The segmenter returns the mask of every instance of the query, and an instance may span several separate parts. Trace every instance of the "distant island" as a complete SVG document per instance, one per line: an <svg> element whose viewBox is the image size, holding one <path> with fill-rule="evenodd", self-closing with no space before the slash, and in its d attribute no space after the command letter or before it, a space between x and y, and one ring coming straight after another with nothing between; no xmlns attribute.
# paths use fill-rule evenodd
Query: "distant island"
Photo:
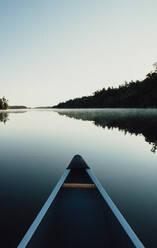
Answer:
<svg viewBox="0 0 157 248"><path fill-rule="evenodd" d="M7 108L12 109L28 109L28 107L20 105L16 105L14 106L10 106Z"/></svg>
<svg viewBox="0 0 157 248"><path fill-rule="evenodd" d="M28 107L21 105L17 105L11 106L7 103L9 102L5 97L1 97L3 98L0 98L0 110L15 109L28 109Z"/></svg>
<svg viewBox="0 0 157 248"><path fill-rule="evenodd" d="M138 81L125 82L125 84L121 85L117 88L110 88L110 87L106 89L104 88L101 90L94 92L93 95L89 96L85 96L80 98L71 99L65 102L62 102L55 106L52 107L55 108L156 108L157 106L157 63L155 63L155 70L156 71L148 73L145 79L141 81L137 80Z"/></svg>
<svg viewBox="0 0 157 248"><path fill-rule="evenodd" d="M50 106L43 106L39 107L35 107L34 109L52 109L52 107Z"/></svg>

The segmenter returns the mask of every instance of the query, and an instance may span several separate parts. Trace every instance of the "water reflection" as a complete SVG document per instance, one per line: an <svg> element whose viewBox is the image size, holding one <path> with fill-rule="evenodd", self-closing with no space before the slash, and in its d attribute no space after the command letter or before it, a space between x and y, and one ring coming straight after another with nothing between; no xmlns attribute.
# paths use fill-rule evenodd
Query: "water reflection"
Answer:
<svg viewBox="0 0 157 248"><path fill-rule="evenodd" d="M137 110L87 110L57 110L61 115L51 110L30 110L22 111L16 110L0 111L8 113L9 120L5 125L0 121L0 197L1 201L0 212L0 219L1 247L16 247L33 221L50 194L74 154L79 153L83 156L115 203L121 211L129 223L143 242L146 247L156 248L157 240L156 232L157 226L157 199L156 195L157 183L156 177L157 173L157 157L149 151L149 146L142 137L123 135L130 122L131 132L135 134L135 127L144 135L150 139L156 136L156 128L157 111ZM136 123L132 120L142 119ZM26 113L20 115L16 113ZM111 130L115 126L117 129ZM118 129L123 131L118 133ZM81 120L87 120L85 123Z"/></svg>
<svg viewBox="0 0 157 248"><path fill-rule="evenodd" d="M8 113L6 112L0 112L0 122L3 122L4 124L9 120L8 115Z"/></svg>
<svg viewBox="0 0 157 248"><path fill-rule="evenodd" d="M3 122L5 125L8 120L9 122L9 115L12 114L16 114L20 113L19 114L28 112L26 111L13 110L11 111L0 111L0 122Z"/></svg>
<svg viewBox="0 0 157 248"><path fill-rule="evenodd" d="M96 126L109 129L118 128L119 131L123 131L125 134L128 133L136 135L143 135L145 139L145 141L152 145L151 152L155 153L157 149L157 110L153 109L107 109L103 110L55 110L58 114L66 116L72 118L87 121L92 121Z"/></svg>

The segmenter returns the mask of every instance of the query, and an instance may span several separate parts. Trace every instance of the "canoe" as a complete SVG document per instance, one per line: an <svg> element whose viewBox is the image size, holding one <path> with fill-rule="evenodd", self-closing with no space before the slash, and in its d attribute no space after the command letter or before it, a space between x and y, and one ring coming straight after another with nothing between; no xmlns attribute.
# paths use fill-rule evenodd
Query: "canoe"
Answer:
<svg viewBox="0 0 157 248"><path fill-rule="evenodd" d="M59 181L40 211L28 230L19 244L17 248L38 248L59 247L72 248L96 248L94 247L102 248L106 247L113 248L119 247L130 248L134 247L143 248L144 246L133 230L122 215L91 170L80 155L75 155Z"/></svg>

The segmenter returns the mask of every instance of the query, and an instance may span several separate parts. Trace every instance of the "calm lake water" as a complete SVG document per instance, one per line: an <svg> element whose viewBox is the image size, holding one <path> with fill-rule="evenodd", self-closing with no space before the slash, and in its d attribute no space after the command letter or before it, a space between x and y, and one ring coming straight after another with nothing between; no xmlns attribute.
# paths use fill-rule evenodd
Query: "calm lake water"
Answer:
<svg viewBox="0 0 157 248"><path fill-rule="evenodd" d="M1 247L16 247L35 217L54 187L72 158L76 154L82 155L102 184L110 196L146 247L157 247L157 237L156 233L157 227L157 154L156 150L157 142L157 110L138 110L120 109L92 110L39 110L17 111L0 112L0 197L1 201L0 208L0 223Z"/></svg>

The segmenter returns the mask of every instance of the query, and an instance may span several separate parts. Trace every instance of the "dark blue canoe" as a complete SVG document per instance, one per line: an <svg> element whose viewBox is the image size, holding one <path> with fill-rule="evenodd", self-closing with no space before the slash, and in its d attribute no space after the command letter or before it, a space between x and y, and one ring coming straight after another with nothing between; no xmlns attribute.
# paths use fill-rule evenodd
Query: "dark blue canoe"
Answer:
<svg viewBox="0 0 157 248"><path fill-rule="evenodd" d="M122 215L111 199L105 191L100 183L86 163L80 155L75 155L73 159L49 197L18 246L18 248L39 248L59 247L72 248L106 248L104 247L113 248L119 247L126 248L133 248L131 247L143 248L144 246L134 232Z"/></svg>

